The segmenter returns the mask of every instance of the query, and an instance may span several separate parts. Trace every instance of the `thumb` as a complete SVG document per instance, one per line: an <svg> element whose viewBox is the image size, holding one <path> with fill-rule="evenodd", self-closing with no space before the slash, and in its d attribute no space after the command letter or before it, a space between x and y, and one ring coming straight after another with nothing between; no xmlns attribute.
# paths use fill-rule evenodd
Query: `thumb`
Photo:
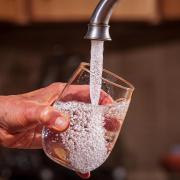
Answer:
<svg viewBox="0 0 180 180"><path fill-rule="evenodd" d="M52 107L51 106L35 105L31 110L26 113L27 119L28 119L34 122L38 122L43 125L47 127L57 131L61 131L61 132L66 130L69 126L70 122L70 117L67 113L63 113L58 111Z"/></svg>
<svg viewBox="0 0 180 180"><path fill-rule="evenodd" d="M40 122L46 126L57 131L61 131L61 132L66 130L69 126L70 122L70 118L69 114L60 112L56 110L52 107L50 106L49 106L42 108L42 109L40 113Z"/></svg>

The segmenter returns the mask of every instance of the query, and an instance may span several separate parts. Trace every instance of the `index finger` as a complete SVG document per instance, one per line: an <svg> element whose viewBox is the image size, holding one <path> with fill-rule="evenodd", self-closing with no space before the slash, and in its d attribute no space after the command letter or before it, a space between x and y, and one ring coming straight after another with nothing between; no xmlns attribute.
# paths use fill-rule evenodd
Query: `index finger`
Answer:
<svg viewBox="0 0 180 180"><path fill-rule="evenodd" d="M68 87L67 88L63 93L60 99L65 102L70 101L76 101L88 103L91 103L90 94L90 86L88 85L72 85ZM101 90L100 98L99 101L99 105L104 105L113 103L113 101L112 97L105 92L106 91Z"/></svg>

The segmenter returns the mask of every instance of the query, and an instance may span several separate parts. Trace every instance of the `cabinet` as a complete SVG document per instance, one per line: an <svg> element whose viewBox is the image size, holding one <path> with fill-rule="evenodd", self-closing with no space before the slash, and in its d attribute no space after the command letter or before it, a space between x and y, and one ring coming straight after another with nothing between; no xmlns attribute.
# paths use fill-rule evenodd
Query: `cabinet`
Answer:
<svg viewBox="0 0 180 180"><path fill-rule="evenodd" d="M32 7L31 12L33 21L79 21L88 20L94 9L99 1L100 0L32 0ZM143 20L154 20L157 18L159 18L158 13L157 4L157 0L122 0L122 2L119 2L113 13L113 17L111 18L116 21L121 20L134 21Z"/></svg>
<svg viewBox="0 0 180 180"><path fill-rule="evenodd" d="M31 7L32 21L80 21L87 20L95 7L98 1L96 0L32 0Z"/></svg>
<svg viewBox="0 0 180 180"><path fill-rule="evenodd" d="M163 0L162 3L163 8L162 9L162 13L164 17L162 18L169 20L176 20L180 19L180 0Z"/></svg>
<svg viewBox="0 0 180 180"><path fill-rule="evenodd" d="M26 23L28 20L29 15L29 11L27 1L23 0L0 0L0 21L7 22L11 22Z"/></svg>
<svg viewBox="0 0 180 180"><path fill-rule="evenodd" d="M91 15L99 0L0 0L0 21L11 22L25 23L38 22L77 22L88 21ZM113 13L112 20L117 21L150 21L171 20L180 20L180 0L121 0L118 4Z"/></svg>
<svg viewBox="0 0 180 180"><path fill-rule="evenodd" d="M113 14L113 16L114 20L131 21L155 21L160 18L158 8L158 1L156 0L121 0L123 1L119 3Z"/></svg>

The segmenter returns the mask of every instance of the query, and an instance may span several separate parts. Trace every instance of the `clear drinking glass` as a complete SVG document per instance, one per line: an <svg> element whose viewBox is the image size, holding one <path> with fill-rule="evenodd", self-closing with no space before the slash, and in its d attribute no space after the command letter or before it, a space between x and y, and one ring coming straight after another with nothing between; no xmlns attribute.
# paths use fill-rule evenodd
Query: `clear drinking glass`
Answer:
<svg viewBox="0 0 180 180"><path fill-rule="evenodd" d="M111 152L117 139L130 103L132 94L134 89L133 85L124 79L107 70L104 69L102 75L102 84L100 100L98 105L92 105L90 99L90 91L89 87L90 75L90 65L87 63L81 63L79 67L75 72L63 90L58 99L53 105L58 111L70 114L70 127L65 132L59 133L44 127L42 134L42 142L44 151L48 157L57 163L78 172L85 173L93 170L102 165Z"/></svg>

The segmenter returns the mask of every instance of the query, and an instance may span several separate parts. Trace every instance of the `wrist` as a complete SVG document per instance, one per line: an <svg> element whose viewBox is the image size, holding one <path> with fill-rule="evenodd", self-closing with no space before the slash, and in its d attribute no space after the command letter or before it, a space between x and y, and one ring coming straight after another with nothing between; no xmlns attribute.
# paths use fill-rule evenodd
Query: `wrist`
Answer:
<svg viewBox="0 0 180 180"><path fill-rule="evenodd" d="M7 107L6 102L7 104L7 96L0 96L0 146L5 146L3 145L4 143L4 134L8 129L8 127L6 121L6 117L7 119L6 115L8 111L8 108L5 107Z"/></svg>
<svg viewBox="0 0 180 180"><path fill-rule="evenodd" d="M0 122L1 120L1 119L4 113L4 108L6 101L6 96L0 96Z"/></svg>
<svg viewBox="0 0 180 180"><path fill-rule="evenodd" d="M8 111L5 109L9 109L7 107L8 105L10 96L0 96L0 117Z"/></svg>

